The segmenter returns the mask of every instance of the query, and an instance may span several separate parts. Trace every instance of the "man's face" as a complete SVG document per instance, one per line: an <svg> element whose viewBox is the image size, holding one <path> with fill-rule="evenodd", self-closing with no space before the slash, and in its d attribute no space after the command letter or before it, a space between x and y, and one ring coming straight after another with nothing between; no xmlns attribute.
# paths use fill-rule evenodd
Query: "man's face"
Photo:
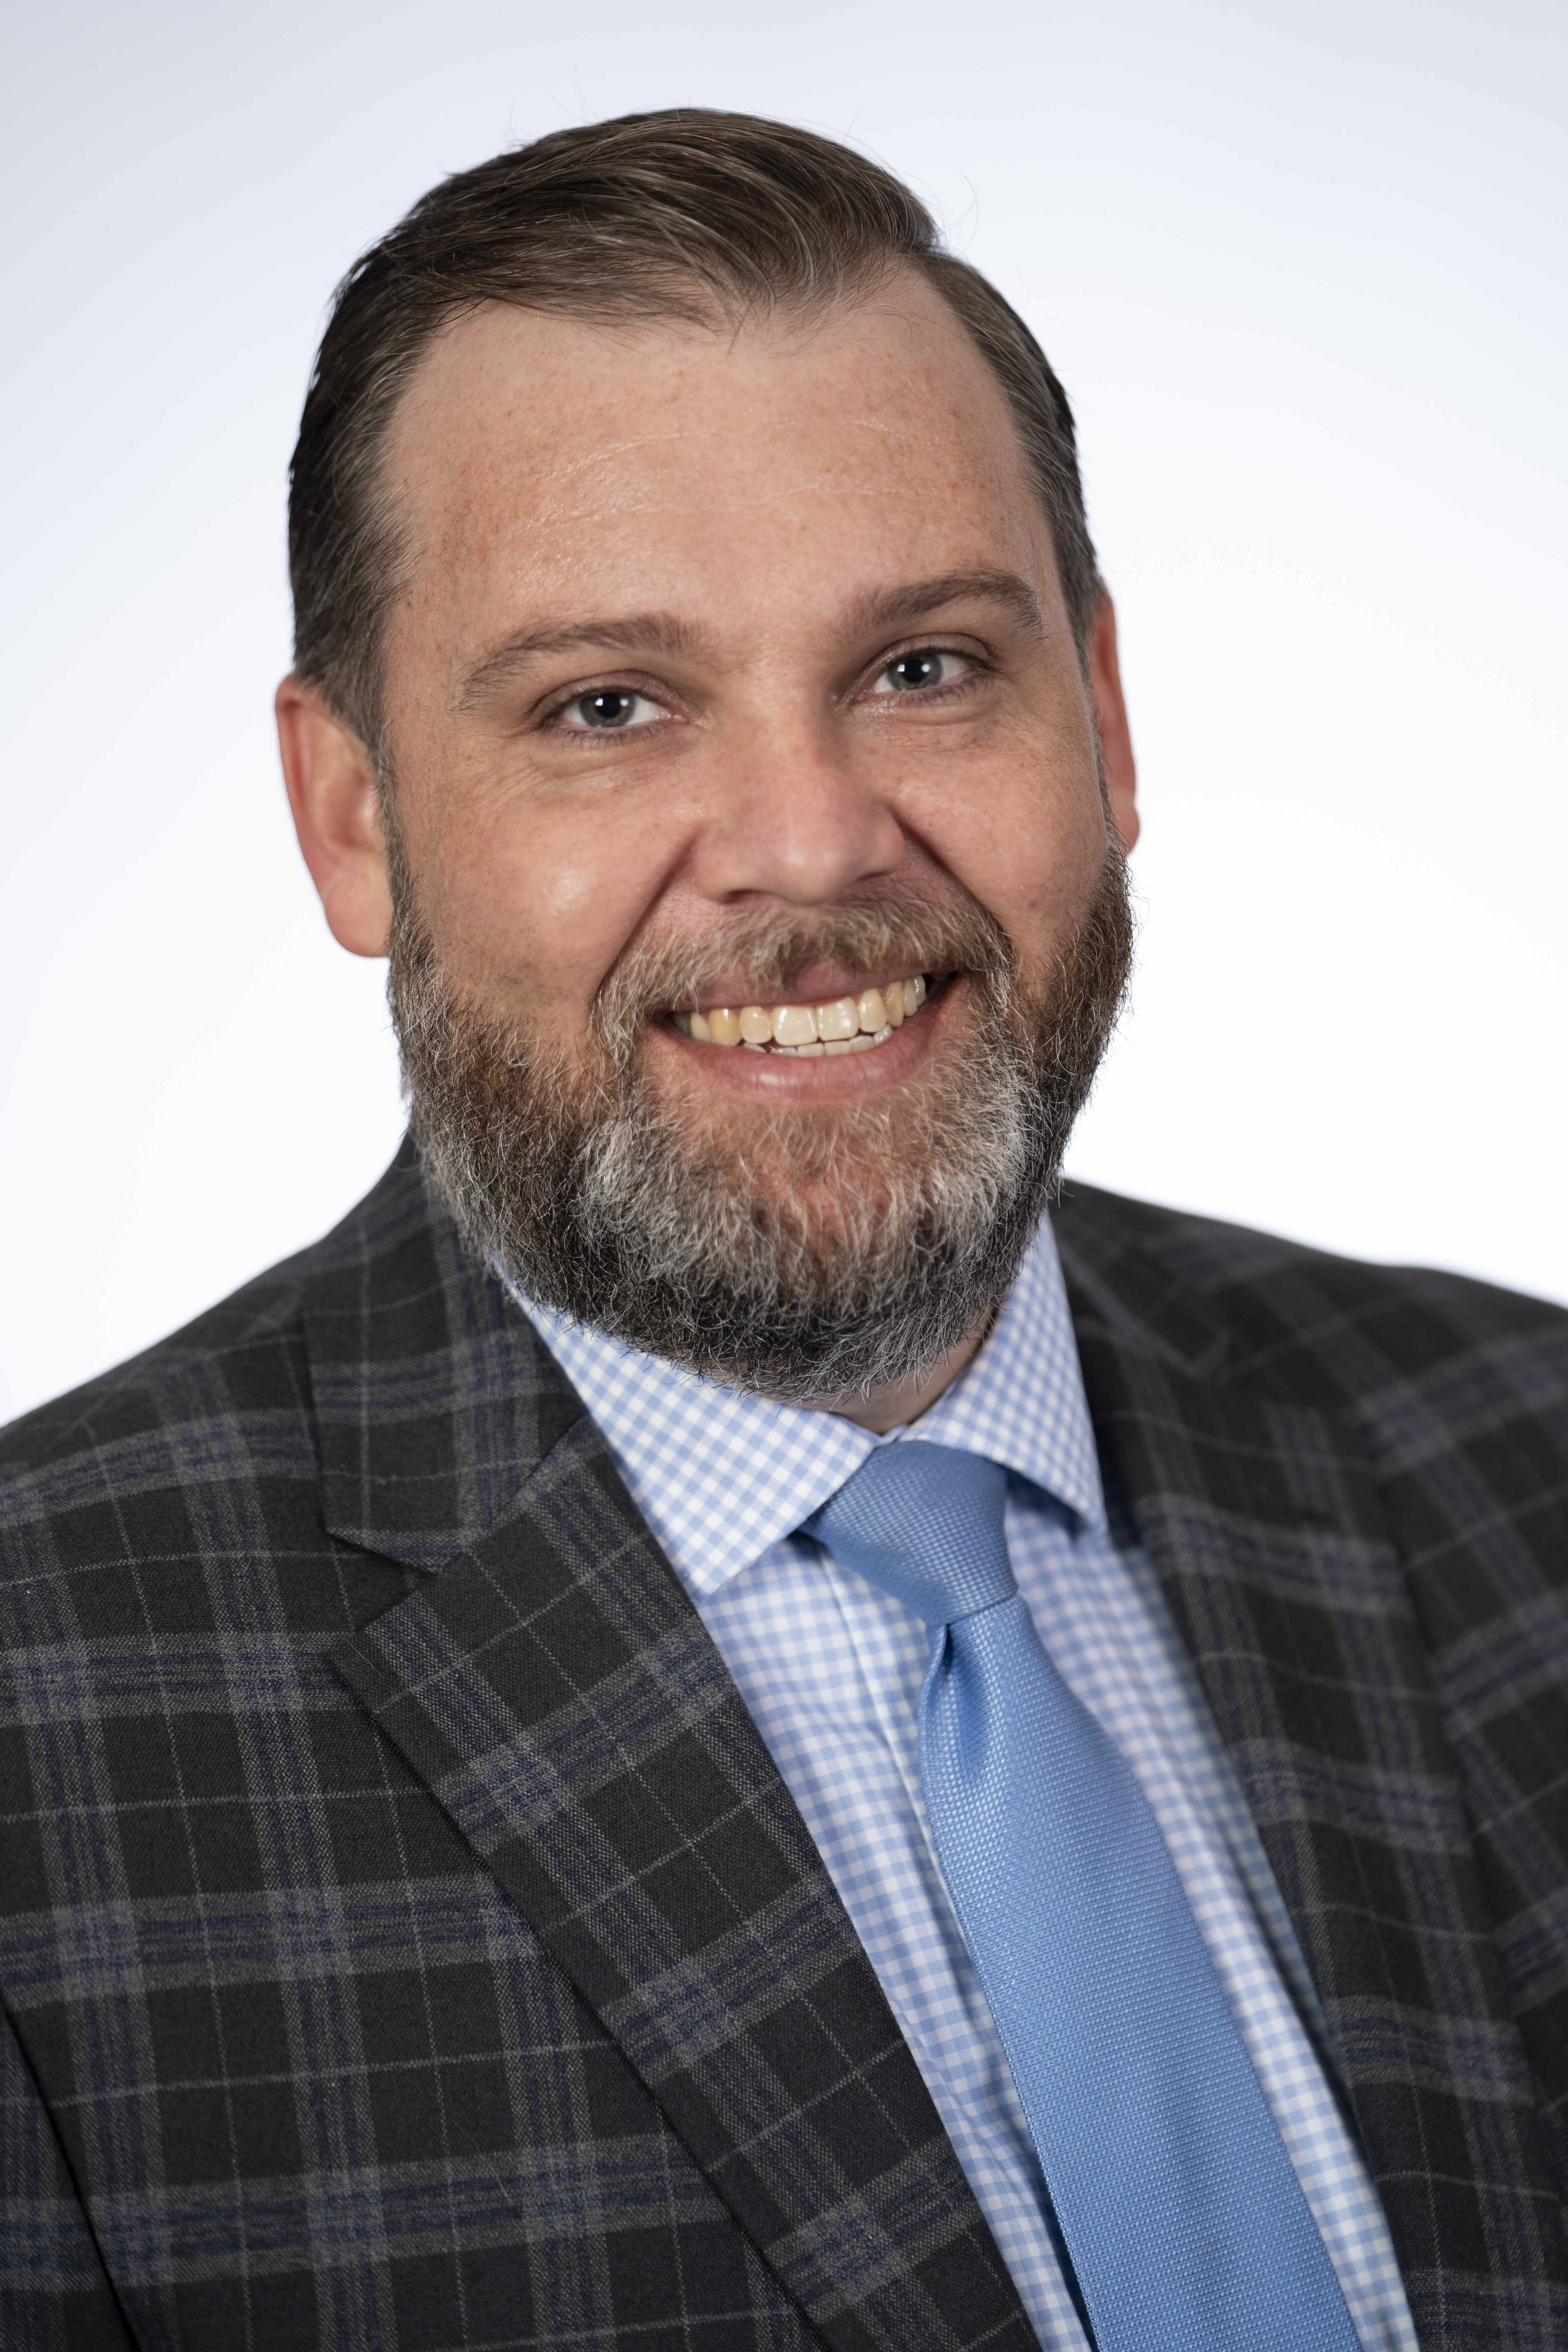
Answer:
<svg viewBox="0 0 1568 2352"><path fill-rule="evenodd" d="M441 340L403 404L394 433L390 474L412 534L412 581L389 618L385 716L404 841L421 910L450 980L476 1001L580 1055L594 1000L633 942L701 941L735 912L828 908L851 892L978 901L1013 941L1024 985L1037 985L1085 911L1106 853L1089 702L1061 597L1047 526L999 391L944 305L915 279L812 328L611 332L497 306L468 318ZM697 1046L658 1023L646 1039L650 1078L667 1095L744 1127L766 1107L868 1098L902 1084L928 1056L963 1048L962 990L870 1054L802 1061ZM799 1001L830 1001L864 976L826 967L796 975Z"/></svg>
<svg viewBox="0 0 1568 2352"><path fill-rule="evenodd" d="M973 1107L979 1128L997 1128L997 1054L1036 1054L1067 954L1113 887L1089 695L1065 609L1047 525L1000 391L945 306L912 276L816 323L608 331L498 306L456 323L426 357L394 422L387 480L407 535L407 577L386 623L384 724L404 878L401 1015L415 1090L481 1040L459 1121L527 1065L511 1147L553 1118L574 1150L629 1085L668 1192L691 1169L690 1213L767 1235L785 1297L890 1219L924 1217L917 1178ZM548 1226L572 1152L531 1174L526 1216ZM1001 1181L961 1151L936 1188L976 1197ZM536 1261L520 1270L577 1310L616 1316ZM838 1326L867 1317L865 1287L838 1300ZM1123 973L1105 969L1089 983L1113 1004ZM721 1353L703 1367L766 1378Z"/></svg>

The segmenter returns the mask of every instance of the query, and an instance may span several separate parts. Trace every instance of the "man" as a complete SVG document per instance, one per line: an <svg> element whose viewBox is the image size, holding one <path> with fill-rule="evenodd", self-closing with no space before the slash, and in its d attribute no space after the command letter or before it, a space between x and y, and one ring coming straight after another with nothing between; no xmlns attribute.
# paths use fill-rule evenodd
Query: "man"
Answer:
<svg viewBox="0 0 1568 2352"><path fill-rule="evenodd" d="M1027 332L886 174L816 137L736 117L638 118L547 139L437 188L343 283L305 407L290 504L298 657L278 709L299 838L338 940L390 963L414 1139L339 1231L141 1359L8 1433L4 1906L6 2347L1545 2347L1568 2341L1563 2110L1568 2089L1568 1334L1561 1313L1452 1278L1363 1267L1058 1182L1061 1154L1125 985L1134 776L1110 604L1094 572L1064 394Z"/></svg>

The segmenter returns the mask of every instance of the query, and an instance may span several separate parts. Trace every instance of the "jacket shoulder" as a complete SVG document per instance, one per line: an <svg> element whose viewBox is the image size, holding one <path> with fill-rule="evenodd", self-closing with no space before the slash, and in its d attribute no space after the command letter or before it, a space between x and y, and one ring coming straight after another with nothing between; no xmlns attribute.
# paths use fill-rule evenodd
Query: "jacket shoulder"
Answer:
<svg viewBox="0 0 1568 2352"><path fill-rule="evenodd" d="M28 1513L29 1494L47 1509L48 1490L73 1463L94 1463L100 1481L113 1464L134 1481L138 1442L156 1444L176 1430L224 1429L238 1440L248 1419L309 1411L301 1332L307 1291L354 1269L425 1223L427 1213L416 1166L406 1144L374 1191L322 1239L266 1270L165 1339L0 1429L0 1528Z"/></svg>
<svg viewBox="0 0 1568 2352"><path fill-rule="evenodd" d="M1444 1369L1481 1358L1534 1363L1555 1401L1568 1397L1568 1309L1546 1300L1441 1270L1349 1259L1258 1230L1131 1199L1074 1181L1067 1185L1053 1221L1068 1275L1096 1298L1110 1300L1231 1381L1246 1378L1343 1403L1394 1382L1429 1381Z"/></svg>

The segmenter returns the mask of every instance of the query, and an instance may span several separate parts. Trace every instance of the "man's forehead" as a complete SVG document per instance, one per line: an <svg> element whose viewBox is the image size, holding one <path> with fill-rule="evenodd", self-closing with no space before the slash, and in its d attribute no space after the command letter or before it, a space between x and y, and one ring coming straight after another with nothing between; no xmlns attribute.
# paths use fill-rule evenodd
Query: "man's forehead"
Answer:
<svg viewBox="0 0 1568 2352"><path fill-rule="evenodd" d="M1005 398L960 323L928 287L910 279L879 299L803 324L784 319L722 333L679 324L616 331L493 305L463 320L440 340L406 398L389 455L409 568L388 628L394 671L432 661L453 704L472 707L478 680L516 671L510 646L597 618L657 614L739 659L771 646L841 644L858 603L883 589L951 574L1008 573L1029 583L1038 605L1059 614L1060 593L1047 523ZM628 652L624 630L600 635L601 658L650 658L659 643L646 635Z"/></svg>
<svg viewBox="0 0 1568 2352"><path fill-rule="evenodd" d="M489 303L451 323L426 352L395 416L388 447L392 478L430 522L504 483L526 491L534 520L567 522L608 499L617 514L675 497L685 508L851 494L884 476L921 481L928 496L952 478L1015 476L1023 463L1015 426L993 377L952 313L923 281L907 274L869 299L805 320L781 315L711 331L679 320L610 327Z"/></svg>

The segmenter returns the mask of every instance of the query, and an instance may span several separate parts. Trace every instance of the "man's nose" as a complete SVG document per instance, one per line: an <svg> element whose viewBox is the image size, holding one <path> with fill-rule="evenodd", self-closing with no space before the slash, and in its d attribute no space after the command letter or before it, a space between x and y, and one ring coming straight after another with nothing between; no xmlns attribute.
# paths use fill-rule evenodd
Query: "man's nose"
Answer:
<svg viewBox="0 0 1568 2352"><path fill-rule="evenodd" d="M796 906L829 903L861 881L894 871L906 855L905 834L885 793L886 778L872 781L840 747L818 740L798 738L754 747L740 760L716 793L696 852L694 880L705 896L721 900L749 895L767 896Z"/></svg>

